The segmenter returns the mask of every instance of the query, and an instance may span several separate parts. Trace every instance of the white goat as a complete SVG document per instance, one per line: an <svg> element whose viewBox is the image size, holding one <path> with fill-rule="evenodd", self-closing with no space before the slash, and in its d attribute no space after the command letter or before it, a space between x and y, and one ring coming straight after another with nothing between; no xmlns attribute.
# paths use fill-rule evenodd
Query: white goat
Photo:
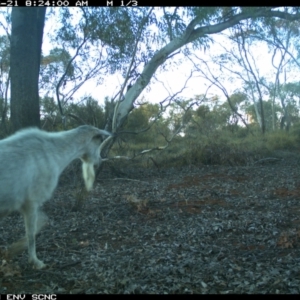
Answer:
<svg viewBox="0 0 300 300"><path fill-rule="evenodd" d="M34 128L24 129L7 138L0 141L0 218L13 211L19 211L24 217L29 256L29 262L33 264L35 268L40 269L46 265L36 257L35 235L42 226L45 218L41 212L39 214L39 208L45 201L50 199L57 185L59 177L62 172L74 159L79 158L82 160L82 166L84 182L87 190L91 190L95 177L94 166L100 162L100 147L102 140L101 135L112 135L108 132L88 125L84 125L74 129L62 132L47 132Z"/></svg>

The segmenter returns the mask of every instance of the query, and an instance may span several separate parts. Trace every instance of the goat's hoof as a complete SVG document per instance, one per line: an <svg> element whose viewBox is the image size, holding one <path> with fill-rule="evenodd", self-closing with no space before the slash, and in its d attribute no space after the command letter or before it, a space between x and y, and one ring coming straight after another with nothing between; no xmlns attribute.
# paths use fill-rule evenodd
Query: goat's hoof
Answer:
<svg viewBox="0 0 300 300"><path fill-rule="evenodd" d="M34 264L34 268L38 270L39 270L43 269L47 267L47 265L40 261L38 264Z"/></svg>
<svg viewBox="0 0 300 300"><path fill-rule="evenodd" d="M42 262L44 261L36 260L32 262L33 264L34 269L40 270L41 269L46 268L47 265Z"/></svg>

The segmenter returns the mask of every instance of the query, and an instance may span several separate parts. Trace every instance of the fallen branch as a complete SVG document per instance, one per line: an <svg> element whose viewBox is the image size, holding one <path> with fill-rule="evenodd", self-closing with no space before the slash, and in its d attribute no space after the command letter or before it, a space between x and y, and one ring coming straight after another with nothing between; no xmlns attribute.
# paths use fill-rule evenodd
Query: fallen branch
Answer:
<svg viewBox="0 0 300 300"><path fill-rule="evenodd" d="M253 163L255 164L259 164L270 163L277 162L283 159L279 158L276 158L270 157L268 158L264 158L259 160Z"/></svg>

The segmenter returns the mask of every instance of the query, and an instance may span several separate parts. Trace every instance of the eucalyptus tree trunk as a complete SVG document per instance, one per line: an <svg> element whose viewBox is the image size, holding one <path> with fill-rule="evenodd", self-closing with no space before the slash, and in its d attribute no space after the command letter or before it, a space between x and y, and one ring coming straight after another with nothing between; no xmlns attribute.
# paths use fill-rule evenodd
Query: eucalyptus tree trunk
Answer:
<svg viewBox="0 0 300 300"><path fill-rule="evenodd" d="M11 14L12 25L10 59L11 91L11 119L14 132L21 128L31 126L40 126L40 115L39 100L38 85L40 65L41 55L41 49L46 9L45 7L36 8L14 7Z"/></svg>

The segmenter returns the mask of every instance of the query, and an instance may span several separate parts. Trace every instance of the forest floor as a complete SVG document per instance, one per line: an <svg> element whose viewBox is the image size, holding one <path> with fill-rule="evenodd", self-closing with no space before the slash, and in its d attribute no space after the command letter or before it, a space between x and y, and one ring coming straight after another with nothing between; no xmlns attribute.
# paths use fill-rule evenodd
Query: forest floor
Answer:
<svg viewBox="0 0 300 300"><path fill-rule="evenodd" d="M1 260L0 265L0 294L129 293L222 293L300 293L300 157L295 154L278 154L277 159L262 160L247 166L210 166L198 165L181 168L163 169L136 169L126 170L121 178L117 178L104 168L92 192L88 194L80 211L74 211L74 190L70 184L60 183L52 199L45 204L43 208L49 218L49 223L37 237L37 254L49 267L43 270L35 270L27 263L28 255L26 251L11 260L6 260L3 255L5 247L25 235L23 219L16 213L5 218L0 225Z"/></svg>

